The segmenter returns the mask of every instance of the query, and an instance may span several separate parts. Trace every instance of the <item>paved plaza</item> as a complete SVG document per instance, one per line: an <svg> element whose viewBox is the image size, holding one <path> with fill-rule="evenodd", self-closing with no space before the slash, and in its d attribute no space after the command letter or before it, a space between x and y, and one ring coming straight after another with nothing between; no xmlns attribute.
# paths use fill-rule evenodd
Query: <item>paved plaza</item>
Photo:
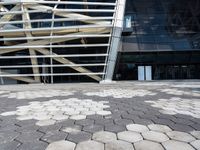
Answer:
<svg viewBox="0 0 200 150"><path fill-rule="evenodd" d="M44 85L37 84L33 85L12 85L0 87L0 150L200 150L200 81L167 81L165 82L119 82L111 84L66 84Z"/></svg>

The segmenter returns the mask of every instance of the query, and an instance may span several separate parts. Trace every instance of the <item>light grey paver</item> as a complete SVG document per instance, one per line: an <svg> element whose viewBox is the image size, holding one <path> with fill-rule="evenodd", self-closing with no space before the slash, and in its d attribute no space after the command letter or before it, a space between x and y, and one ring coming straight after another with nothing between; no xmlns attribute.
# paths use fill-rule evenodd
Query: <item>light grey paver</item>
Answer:
<svg viewBox="0 0 200 150"><path fill-rule="evenodd" d="M85 142L81 142L77 144L76 150L104 150L104 144L96 141L83 141Z"/></svg>
<svg viewBox="0 0 200 150"><path fill-rule="evenodd" d="M120 132L117 134L118 138L118 139L129 142L133 143L136 142L143 140L142 136L138 133L137 132L127 131L122 131L124 132Z"/></svg>
<svg viewBox="0 0 200 150"><path fill-rule="evenodd" d="M198 150L200 150L200 140L197 140L190 143L190 144Z"/></svg>
<svg viewBox="0 0 200 150"><path fill-rule="evenodd" d="M189 134L184 132L174 131L170 131L172 132L168 132L166 133L171 139L185 142L191 142L195 140L196 139Z"/></svg>
<svg viewBox="0 0 200 150"><path fill-rule="evenodd" d="M81 132L81 126L75 125L74 125L70 127L66 127L61 130L68 133L71 133L74 134L72 133L77 134L75 133Z"/></svg>
<svg viewBox="0 0 200 150"><path fill-rule="evenodd" d="M144 132L149 131L149 130L146 126L138 124L130 124L125 127L130 131L139 132L141 133Z"/></svg>
<svg viewBox="0 0 200 150"><path fill-rule="evenodd" d="M115 140L110 142L109 142L105 144L105 150L134 150L133 145L130 143L123 141L119 140Z"/></svg>
<svg viewBox="0 0 200 150"><path fill-rule="evenodd" d="M200 131L192 131L191 134L198 139L200 139Z"/></svg>
<svg viewBox="0 0 200 150"><path fill-rule="evenodd" d="M167 141L163 143L162 143L165 149L168 150L195 150L193 147L188 144L184 142L181 142L173 140L169 140Z"/></svg>
<svg viewBox="0 0 200 150"><path fill-rule="evenodd" d="M84 115L74 115L70 117L70 119L77 120L78 120L86 119L86 116Z"/></svg>
<svg viewBox="0 0 200 150"><path fill-rule="evenodd" d="M161 144L154 142L146 140L144 140L134 143L135 149L138 150L164 150L164 149L161 145Z"/></svg>
<svg viewBox="0 0 200 150"><path fill-rule="evenodd" d="M156 124L150 124L152 125L148 125L149 129L153 131L164 132L168 132L173 130L168 127L169 126Z"/></svg>
<svg viewBox="0 0 200 150"><path fill-rule="evenodd" d="M110 115L112 113L109 111L97 111L97 114L100 115L105 116L106 115Z"/></svg>
<svg viewBox="0 0 200 150"><path fill-rule="evenodd" d="M76 145L76 144L72 142L66 141L62 140L64 141L59 141L51 143L46 149L47 150L74 150Z"/></svg>
<svg viewBox="0 0 200 150"><path fill-rule="evenodd" d="M101 132L97 132L93 134L92 139L96 141L103 142L101 143L106 143L117 139L116 134L115 134L111 132L103 131L99 131Z"/></svg>
<svg viewBox="0 0 200 150"><path fill-rule="evenodd" d="M41 120L36 122L36 125L41 126L47 126L55 124L57 122L54 120L50 119L48 120Z"/></svg>
<svg viewBox="0 0 200 150"><path fill-rule="evenodd" d="M142 133L142 135L144 138L145 139L152 141L159 142L163 142L169 140L169 138L164 134L159 132L153 131L147 131L149 132Z"/></svg>

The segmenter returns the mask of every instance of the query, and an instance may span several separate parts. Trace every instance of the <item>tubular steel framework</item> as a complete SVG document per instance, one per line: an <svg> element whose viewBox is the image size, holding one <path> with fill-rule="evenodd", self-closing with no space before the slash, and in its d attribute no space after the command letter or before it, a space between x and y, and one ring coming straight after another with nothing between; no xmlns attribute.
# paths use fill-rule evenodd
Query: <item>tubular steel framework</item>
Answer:
<svg viewBox="0 0 200 150"><path fill-rule="evenodd" d="M107 65L109 65L109 56L112 46L110 46L112 42L113 32L115 26L120 27L116 23L119 19L119 13L123 14L124 8L119 7L126 0L111 0L107 2L103 2L100 0L94 1L86 1L88 0L78 1L52 0L5 0L0 2L0 78L2 83L9 78L22 82L31 83L38 83L43 82L54 83L58 77L67 77L62 80L68 80L70 75L71 79L75 76L89 80L100 81L105 78ZM123 15L121 15L121 20L123 20Z"/></svg>

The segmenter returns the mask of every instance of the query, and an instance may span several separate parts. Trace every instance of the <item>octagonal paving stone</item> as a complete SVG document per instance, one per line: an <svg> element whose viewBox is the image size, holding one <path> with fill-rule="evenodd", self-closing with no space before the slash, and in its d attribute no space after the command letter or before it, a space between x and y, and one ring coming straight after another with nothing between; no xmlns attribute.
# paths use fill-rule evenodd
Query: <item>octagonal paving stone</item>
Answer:
<svg viewBox="0 0 200 150"><path fill-rule="evenodd" d="M172 131L170 132L165 133L171 138L171 139L184 142L191 142L195 140L195 138L189 134L184 132L176 131Z"/></svg>
<svg viewBox="0 0 200 150"><path fill-rule="evenodd" d="M164 134L159 132L153 131L150 131L146 132L142 133L142 134L144 138L144 139L157 142L163 142L169 140L169 138Z"/></svg>
<svg viewBox="0 0 200 150"><path fill-rule="evenodd" d="M135 149L138 150L164 150L164 149L161 144L154 142L146 140L144 140L134 143Z"/></svg>
<svg viewBox="0 0 200 150"><path fill-rule="evenodd" d="M177 141L173 140L169 140L167 141L162 143L165 149L168 150L195 150L192 146L184 142Z"/></svg>
<svg viewBox="0 0 200 150"><path fill-rule="evenodd" d="M86 141L78 143L76 147L76 150L104 150L104 144L96 141L94 141L88 140L90 141Z"/></svg>
<svg viewBox="0 0 200 150"><path fill-rule="evenodd" d="M127 130L141 133L144 132L149 131L149 130L146 126L138 124L130 124L126 126Z"/></svg>
<svg viewBox="0 0 200 150"><path fill-rule="evenodd" d="M47 150L74 150L76 145L76 144L72 142L66 141L62 140L64 141L57 141L50 144L48 146L46 149Z"/></svg>
<svg viewBox="0 0 200 150"><path fill-rule="evenodd" d="M104 143L110 142L117 139L116 134L115 134L111 132L103 131L99 131L101 132L97 132L93 134L92 139L96 141L98 141Z"/></svg>
<svg viewBox="0 0 200 150"><path fill-rule="evenodd" d="M190 144L198 150L200 150L200 140L197 140L190 143Z"/></svg>
<svg viewBox="0 0 200 150"><path fill-rule="evenodd" d="M134 148L132 144L124 141L119 140L115 140L110 142L109 142L105 144L105 150L134 150Z"/></svg>
<svg viewBox="0 0 200 150"><path fill-rule="evenodd" d="M136 142L143 140L142 136L138 133L137 132L129 131L122 131L124 132L119 132L118 135L117 133L118 139L129 142L133 143Z"/></svg>
<svg viewBox="0 0 200 150"><path fill-rule="evenodd" d="M171 129L167 126L166 125L154 124L150 124L149 126L148 124L148 128L153 131L162 132L163 132L163 133L172 131L172 129Z"/></svg>

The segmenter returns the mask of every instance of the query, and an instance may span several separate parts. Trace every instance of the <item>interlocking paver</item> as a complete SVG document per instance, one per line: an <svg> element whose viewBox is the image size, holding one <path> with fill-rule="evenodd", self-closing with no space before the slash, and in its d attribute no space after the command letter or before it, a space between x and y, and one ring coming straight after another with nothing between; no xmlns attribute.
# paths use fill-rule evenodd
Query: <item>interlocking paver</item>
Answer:
<svg viewBox="0 0 200 150"><path fill-rule="evenodd" d="M27 142L39 140L43 135L43 133L35 131L31 131L33 132L25 132L20 134L16 139L22 143L26 143Z"/></svg>
<svg viewBox="0 0 200 150"><path fill-rule="evenodd" d="M195 150L192 146L184 142L181 142L172 140L168 140L168 141L162 143L165 149L168 150Z"/></svg>
<svg viewBox="0 0 200 150"><path fill-rule="evenodd" d="M96 141L87 141L83 142L80 142L78 145L77 143L76 150L104 150L104 144L101 143Z"/></svg>
<svg viewBox="0 0 200 150"><path fill-rule="evenodd" d="M56 121L52 119L48 119L50 120L41 120L36 122L36 125L41 126L47 126L52 125L56 123Z"/></svg>
<svg viewBox="0 0 200 150"><path fill-rule="evenodd" d="M71 126L65 127L61 129L63 131L68 133L72 133L73 135L73 133L76 134L76 133L81 132L82 126L77 125L73 125Z"/></svg>
<svg viewBox="0 0 200 150"><path fill-rule="evenodd" d="M69 133L68 137L67 135L67 140L71 141L75 143L78 143L84 141L90 140L92 136L91 134L87 132L81 131L82 132L73 133Z"/></svg>
<svg viewBox="0 0 200 150"><path fill-rule="evenodd" d="M196 148L198 150L200 149L200 140L197 140L190 143L194 148Z"/></svg>
<svg viewBox="0 0 200 150"><path fill-rule="evenodd" d="M151 84L143 83L148 86L141 85L137 82L137 86L131 83L127 83L112 85L102 85L100 86L88 85L88 88L75 86L73 90L70 86L53 86L51 92L47 90L40 90L41 86L32 93L32 90L26 91L22 88L20 89L16 88L6 94L1 94L0 90L0 118L0 132L4 138L0 143L0 149L6 147L19 150L24 149L28 150L39 149L41 150L46 148L48 143L61 140L70 141L78 145L85 142L84 148L88 149L93 144L88 144L87 141L103 144L105 149L111 150L115 149L126 150L132 149L134 144L134 149L163 149L160 142L164 143L168 141L172 141L168 143L168 148L180 149L180 143L187 147L184 149L198 148L200 136L200 121L198 117L200 111L199 102L193 92L192 88L178 88L175 90L186 92L186 95L174 96L172 91L170 95L166 89L170 89L172 83L168 83L164 86L156 85L152 86L153 82ZM98 132L108 132L112 134L114 138L106 139L106 134L98 141L91 138ZM167 134L174 131L183 131L188 136L182 135L179 137L169 138ZM107 93L102 96L97 95L93 96L84 94L103 90L113 92L114 93ZM47 119L53 120L53 123L44 122ZM15 137L11 137L14 132L19 134ZM68 91L68 94L62 94L62 91ZM54 88L58 88L60 90L56 92ZM177 146L173 147L173 140ZM188 143L182 141L181 137ZM107 98L106 94L110 94ZM20 146L18 142L22 142ZM31 88L31 85L26 87ZM33 101L36 97L38 99ZM1 133L8 133L4 135ZM38 146L33 147L34 144ZM35 118L36 120L30 119ZM40 125L46 126L37 126Z"/></svg>
<svg viewBox="0 0 200 150"><path fill-rule="evenodd" d="M12 141L20 135L19 133L10 131L8 131L4 132L6 131L0 133L0 144L8 143Z"/></svg>
<svg viewBox="0 0 200 150"><path fill-rule="evenodd" d="M164 134L160 132L153 131L150 131L142 133L142 135L144 138L144 139L157 142L163 142L169 140L169 138Z"/></svg>
<svg viewBox="0 0 200 150"><path fill-rule="evenodd" d="M168 132L166 133L171 139L180 141L185 142L191 142L195 140L195 138L189 134L184 132L174 131L170 131L172 132Z"/></svg>
<svg viewBox="0 0 200 150"><path fill-rule="evenodd" d="M114 140L105 144L105 150L134 150L133 145L130 143L120 140Z"/></svg>
<svg viewBox="0 0 200 150"><path fill-rule="evenodd" d="M119 125L109 124L105 126L105 131L108 131L116 133L121 132L126 130L126 127L122 125Z"/></svg>
<svg viewBox="0 0 200 150"><path fill-rule="evenodd" d="M45 135L41 137L41 140L46 142L51 143L56 141L65 140L67 136L67 133L56 131L49 131L45 133Z"/></svg>
<svg viewBox="0 0 200 150"><path fill-rule="evenodd" d="M127 131L122 131L124 132L120 132L117 134L118 138L118 139L129 142L133 143L136 142L143 140L142 136L138 133L137 132Z"/></svg>
<svg viewBox="0 0 200 150"><path fill-rule="evenodd" d="M101 143L106 143L117 139L116 134L111 132L103 131L99 131L101 132L97 132L93 134L92 139L96 141L103 142Z"/></svg>
<svg viewBox="0 0 200 150"><path fill-rule="evenodd" d="M153 131L164 132L168 132L173 130L168 127L169 126L156 124L150 124L152 125L148 125L149 129Z"/></svg>
<svg viewBox="0 0 200 150"><path fill-rule="evenodd" d="M146 126L138 124L130 124L125 127L130 131L139 132L140 133L145 132L150 130L146 127Z"/></svg>
<svg viewBox="0 0 200 150"><path fill-rule="evenodd" d="M68 141L66 141L62 140L64 141L57 141L50 144L46 149L47 150L74 150L76 145L75 143Z"/></svg>
<svg viewBox="0 0 200 150"><path fill-rule="evenodd" d="M94 133L99 131L103 131L104 130L104 126L100 125L96 125L92 124L93 125L88 125L83 127L83 131L90 132L90 133Z"/></svg>
<svg viewBox="0 0 200 150"><path fill-rule="evenodd" d="M200 139L200 131L194 131L190 132L192 135L198 139Z"/></svg>
<svg viewBox="0 0 200 150"><path fill-rule="evenodd" d="M24 142L19 146L17 150L31 150L29 149L34 150L45 150L48 145L47 143L39 141L27 141L29 142Z"/></svg>
<svg viewBox="0 0 200 150"><path fill-rule="evenodd" d="M15 141L11 141L11 142L0 144L0 149L3 150L13 150L17 148L18 146L19 148L20 143L19 143Z"/></svg>
<svg viewBox="0 0 200 150"><path fill-rule="evenodd" d="M136 142L134 145L136 150L164 150L164 149L161 144L154 142L146 140L141 140L143 141Z"/></svg>

